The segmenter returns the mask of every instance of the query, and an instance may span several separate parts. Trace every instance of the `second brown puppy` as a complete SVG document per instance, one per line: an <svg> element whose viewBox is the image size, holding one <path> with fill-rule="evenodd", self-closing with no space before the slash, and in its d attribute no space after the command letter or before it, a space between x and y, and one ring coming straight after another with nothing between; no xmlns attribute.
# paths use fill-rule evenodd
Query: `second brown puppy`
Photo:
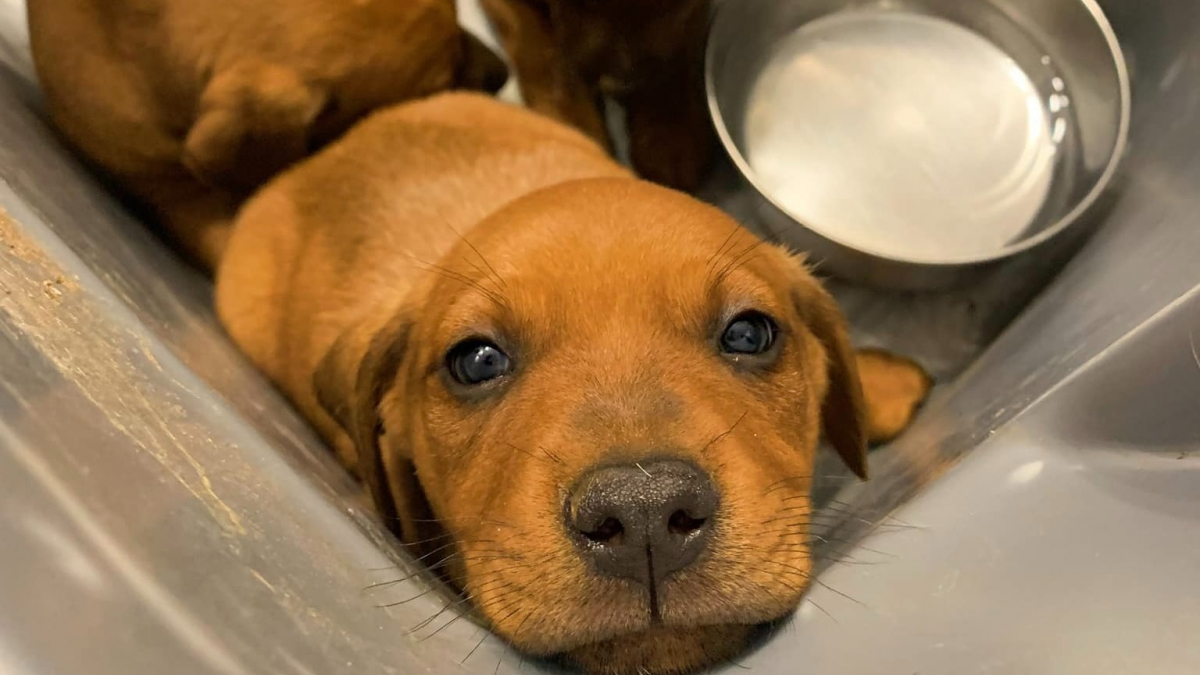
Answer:
<svg viewBox="0 0 1200 675"><path fill-rule="evenodd" d="M450 93L375 114L321 153L268 184L242 211L218 275L218 312L237 344L285 391L366 482L382 515L407 542L440 542L430 562L455 583L496 633L526 653L561 656L596 673L682 673L727 658L744 646L754 626L795 609L812 571L807 541L814 456L822 430L850 469L864 477L871 409L914 409L925 391L881 387L888 400L864 401L856 360L836 305L795 255L756 239L725 214L687 196L635 179L582 134L542 117L480 96Z"/></svg>
<svg viewBox="0 0 1200 675"><path fill-rule="evenodd" d="M211 267L219 256L234 212L248 194L278 171L335 137L362 116L382 106L452 88L500 89L508 75L497 56L458 26L453 0L413 0L374 2L351 0L28 0L31 48L49 113L69 141L143 205L201 263Z"/></svg>

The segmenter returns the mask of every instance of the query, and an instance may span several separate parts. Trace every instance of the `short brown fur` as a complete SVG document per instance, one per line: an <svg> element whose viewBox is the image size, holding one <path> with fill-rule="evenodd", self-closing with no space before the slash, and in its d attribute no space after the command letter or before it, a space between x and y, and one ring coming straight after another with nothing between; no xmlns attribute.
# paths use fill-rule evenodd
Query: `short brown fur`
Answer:
<svg viewBox="0 0 1200 675"><path fill-rule="evenodd" d="M419 542L437 534L431 519L453 542L434 564L467 595L495 632L529 654L560 655L595 672L683 673L728 657L743 647L753 626L794 610L810 578L807 531L813 458L822 428L848 466L863 475L870 411L864 404L854 357L837 307L797 257L753 237L720 211L678 193L635 179L586 136L532 113L470 94L446 94L374 114L324 151L269 183L241 213L217 277L218 314L237 343L293 400L367 483L380 510L406 542ZM631 582L597 576L579 556L560 523L564 491L580 474L599 463L665 453L693 462L713 476L722 497L714 543L702 561L668 578L658 591L659 619L652 618L644 589ZM717 353L714 334L731 313L748 307L767 312L779 323L782 345L773 365L756 369ZM484 390L462 390L447 374L445 353L457 340L481 334L504 346L517 364L512 375Z"/></svg>
<svg viewBox="0 0 1200 675"><path fill-rule="evenodd" d="M28 7L32 52L50 115L69 141L136 199L203 264L214 265L227 238L229 221L245 196L269 177L340 133L365 114L384 105L455 87L499 89L507 75L501 60L457 25L453 0L29 0Z"/></svg>

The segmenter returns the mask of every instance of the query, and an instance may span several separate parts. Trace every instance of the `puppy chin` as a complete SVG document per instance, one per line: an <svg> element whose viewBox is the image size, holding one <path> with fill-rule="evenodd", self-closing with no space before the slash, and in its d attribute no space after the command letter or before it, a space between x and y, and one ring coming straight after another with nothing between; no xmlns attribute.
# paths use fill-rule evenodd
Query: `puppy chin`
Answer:
<svg viewBox="0 0 1200 675"><path fill-rule="evenodd" d="M719 625L688 628L658 627L577 648L565 654L564 659L584 671L601 675L628 675L634 673L644 673L648 675L681 675L694 672L733 657L745 648L756 630L756 626L742 625Z"/></svg>

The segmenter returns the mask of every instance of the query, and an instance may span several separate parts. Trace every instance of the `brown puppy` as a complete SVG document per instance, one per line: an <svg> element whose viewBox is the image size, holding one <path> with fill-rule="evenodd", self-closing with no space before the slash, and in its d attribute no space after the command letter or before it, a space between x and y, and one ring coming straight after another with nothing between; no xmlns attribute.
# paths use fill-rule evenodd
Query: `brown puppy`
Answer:
<svg viewBox="0 0 1200 675"><path fill-rule="evenodd" d="M189 252L204 264L214 264L235 209L252 188L344 130L366 113L383 105L455 87L498 89L507 77L501 60L457 25L453 0L416 0L365 2L350 0L28 0L32 52L51 117L70 142L152 211L153 216L188 244Z"/></svg>
<svg viewBox="0 0 1200 675"><path fill-rule="evenodd" d="M742 649L753 626L793 611L808 583L810 563L806 541L813 457L821 429L854 473L866 475L864 404L855 361L836 305L794 255L756 239L721 212L681 194L634 179L582 134L533 113L472 94L446 94L374 114L322 152L267 185L242 210L218 274L218 313L237 343L293 400L365 480L381 512L409 543L430 539L435 518L451 541L433 561L471 600L493 631L527 653L563 656L595 672L685 673ZM901 392L910 408L925 395Z"/></svg>
<svg viewBox="0 0 1200 675"><path fill-rule="evenodd" d="M482 4L513 64L526 102L531 108L577 127L607 146L609 141L601 105L602 95L620 103L625 110L632 165L644 178L680 189L695 189L711 162L715 141L705 101L703 78L704 49L710 12L710 0L482 0Z"/></svg>

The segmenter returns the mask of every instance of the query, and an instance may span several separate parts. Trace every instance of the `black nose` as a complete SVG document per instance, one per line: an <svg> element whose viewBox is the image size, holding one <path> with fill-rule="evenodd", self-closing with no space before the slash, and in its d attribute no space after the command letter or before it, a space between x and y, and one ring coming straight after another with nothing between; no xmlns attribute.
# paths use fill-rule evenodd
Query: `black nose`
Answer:
<svg viewBox="0 0 1200 675"><path fill-rule="evenodd" d="M583 476L569 496L566 505L567 525L598 572L609 576L632 579L648 584L657 584L668 575L692 564L707 545L719 499L710 477L691 463L672 460L648 462L595 469Z"/></svg>

